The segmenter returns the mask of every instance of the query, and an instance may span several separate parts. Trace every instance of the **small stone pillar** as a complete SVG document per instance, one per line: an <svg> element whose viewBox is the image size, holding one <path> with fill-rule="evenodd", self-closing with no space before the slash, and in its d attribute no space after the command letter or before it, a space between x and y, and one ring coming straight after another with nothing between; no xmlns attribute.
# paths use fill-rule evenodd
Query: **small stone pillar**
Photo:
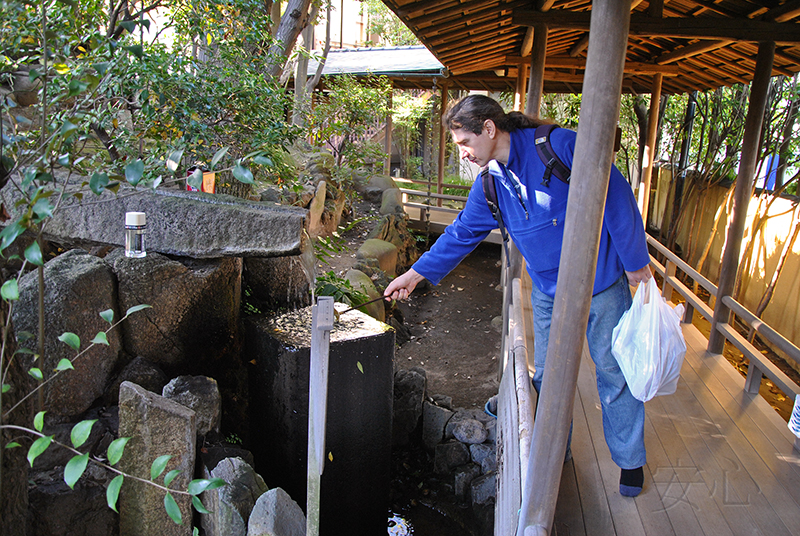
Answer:
<svg viewBox="0 0 800 536"><path fill-rule="evenodd" d="M172 455L163 473L155 481L163 485L164 476L175 468L182 472L171 482L170 489L186 490L194 471L196 436L195 412L179 403L162 397L130 382L123 382L120 387L119 400L119 437L130 437L118 467L127 473L149 480L151 463L159 456ZM189 498L184 495L172 494L181 510L183 525L173 523L164 509L164 491L132 479L125 479L120 494L118 508L120 515L120 536L158 535L163 536L188 536L192 534L192 511Z"/></svg>
<svg viewBox="0 0 800 536"><path fill-rule="evenodd" d="M343 530L353 536L385 534L389 499L392 423L394 335L392 328L355 309L340 316L331 333L325 451L326 457L321 481L320 534L338 534ZM306 483L311 307L274 317L252 316L245 318L246 360L256 364L251 391L251 421L256 468L270 487L282 487L304 510L306 503Z"/></svg>

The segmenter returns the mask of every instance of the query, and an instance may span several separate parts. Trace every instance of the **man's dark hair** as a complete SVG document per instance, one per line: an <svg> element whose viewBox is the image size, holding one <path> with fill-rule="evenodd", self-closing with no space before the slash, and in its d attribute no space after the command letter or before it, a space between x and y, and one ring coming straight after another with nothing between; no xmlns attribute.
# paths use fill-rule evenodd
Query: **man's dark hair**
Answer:
<svg viewBox="0 0 800 536"><path fill-rule="evenodd" d="M516 111L506 113L497 101L489 97L481 95L469 95L451 106L446 112L443 118L443 125L450 130L464 129L480 136L486 119L491 119L500 131L510 132L522 128L534 128L547 122L539 120Z"/></svg>

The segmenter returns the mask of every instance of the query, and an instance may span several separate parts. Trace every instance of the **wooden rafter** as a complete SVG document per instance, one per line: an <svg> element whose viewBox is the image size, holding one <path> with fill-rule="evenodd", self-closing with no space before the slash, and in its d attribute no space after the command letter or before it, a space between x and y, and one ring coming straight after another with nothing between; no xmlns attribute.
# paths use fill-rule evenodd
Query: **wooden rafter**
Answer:
<svg viewBox="0 0 800 536"><path fill-rule="evenodd" d="M712 38L725 38L752 41L773 41L777 43L800 43L800 33L796 24L759 21L743 18L732 19L724 18L656 18L643 15L631 15L630 34L695 39ZM543 24L555 27L589 31L590 13L575 13L562 11L552 11L545 13L533 12L529 10L516 10L513 15L513 23L528 26Z"/></svg>

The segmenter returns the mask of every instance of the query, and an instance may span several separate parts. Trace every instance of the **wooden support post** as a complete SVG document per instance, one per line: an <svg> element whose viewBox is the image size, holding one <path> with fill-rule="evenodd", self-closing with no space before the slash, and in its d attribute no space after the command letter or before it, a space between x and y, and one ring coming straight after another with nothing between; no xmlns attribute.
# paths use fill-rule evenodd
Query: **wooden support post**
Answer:
<svg viewBox="0 0 800 536"><path fill-rule="evenodd" d="M660 72L654 76L651 94L651 98L648 121L647 142L644 153L642 165L643 167L642 178L639 185L638 200L639 207L646 229L647 227L647 217L649 205L650 189L652 177L655 148L658 130L659 109L660 105L663 76Z"/></svg>
<svg viewBox="0 0 800 536"><path fill-rule="evenodd" d="M393 105L391 92L388 98L388 112L386 117L385 128L384 151L387 155L384 167L384 172L387 176L391 174L392 143L392 107Z"/></svg>
<svg viewBox="0 0 800 536"><path fill-rule="evenodd" d="M548 32L547 26L543 24L537 24L534 28L534 35L531 62L531 70L527 98L526 113L535 117L539 116L541 102L543 94L544 74Z"/></svg>
<svg viewBox="0 0 800 536"><path fill-rule="evenodd" d="M599 245L599 233L586 231L601 229L606 195L613 157L614 133L617 125L630 17L631 0L595 0L592 5L590 37L582 103L573 164L560 266L569 268L560 269L556 292L542 388L540 393L517 536L548 533L552 525L574 403L574 396L590 307Z"/></svg>
<svg viewBox="0 0 800 536"><path fill-rule="evenodd" d="M443 124L442 119L448 104L448 84L444 83L440 89L441 96L440 103L440 107L438 119L439 130L437 184L437 193L442 194L443 191L445 160L445 152L447 137L447 130ZM442 199L437 199L437 205L442 207Z"/></svg>
<svg viewBox="0 0 800 536"><path fill-rule="evenodd" d="M328 367L330 343L330 333L334 324L334 298L329 296L320 296L312 309L312 318L309 384L309 413L307 463L307 525L306 534L310 536L319 536L321 481L324 464L325 434L328 382Z"/></svg>
<svg viewBox="0 0 800 536"><path fill-rule="evenodd" d="M515 93L514 110L519 111L525 110L526 98L527 65L520 63L518 70L518 74L516 84Z"/></svg>
<svg viewBox="0 0 800 536"><path fill-rule="evenodd" d="M746 223L748 206L750 200L766 103L775 51L775 42L761 42L759 46L742 142L742 153L735 187L733 209L727 233L721 266L717 295L709 338L708 350L713 353L722 353L725 340L723 334L716 329L717 323L728 323L731 311L723 302L723 297L732 295L737 277L742 240Z"/></svg>

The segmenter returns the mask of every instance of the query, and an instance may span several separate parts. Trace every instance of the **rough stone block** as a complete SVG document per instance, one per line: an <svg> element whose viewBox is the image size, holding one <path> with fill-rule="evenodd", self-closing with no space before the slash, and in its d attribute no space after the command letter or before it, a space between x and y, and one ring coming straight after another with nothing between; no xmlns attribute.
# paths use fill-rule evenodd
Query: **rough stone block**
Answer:
<svg viewBox="0 0 800 536"><path fill-rule="evenodd" d="M386 215L389 214L402 214L404 211L402 196L402 194L398 188L391 188L383 191L381 199L381 206L379 210L380 214Z"/></svg>
<svg viewBox="0 0 800 536"><path fill-rule="evenodd" d="M488 473L490 474L485 474L473 480L470 486L471 490L471 497L473 506L478 505L485 505L494 501L496 497L496 488L497 484L496 477L496 473Z"/></svg>
<svg viewBox="0 0 800 536"><path fill-rule="evenodd" d="M76 351L57 339L65 332L75 333L80 339L82 349L101 331L108 329L109 324L99 316L100 311L115 310L115 319L120 319L116 303L116 280L109 266L101 259L81 250L71 250L47 262L44 267L45 287L45 341L44 362L36 365L44 372L45 378L50 378L60 359L75 359ZM72 363L75 369L61 374L44 386L45 410L60 415L77 415L89 408L103 393L120 356L122 345L120 328L107 333L108 345L98 345ZM19 286L20 299L16 302L13 311L14 330L18 333L25 331L38 334L38 276L35 270L22 277ZM35 337L21 344L36 351L37 343Z"/></svg>
<svg viewBox="0 0 800 536"><path fill-rule="evenodd" d="M368 236L368 238L377 238L394 244L398 250L398 258L397 263L399 272L403 272L415 262L419 256L416 237L408 230L408 215L404 213L402 214L389 214L384 216L380 224L373 229Z"/></svg>
<svg viewBox="0 0 800 536"><path fill-rule="evenodd" d="M340 317L331 332L325 450L326 458L321 483L321 534L334 534L344 526L350 534L375 534L386 531L386 513L389 501L391 450L394 331L360 311L352 311ZM308 396L312 309L305 309L271 317L254 315L245 318L245 361L255 361L251 384L252 431L256 468L272 486L280 486L302 505L306 502Z"/></svg>
<svg viewBox="0 0 800 536"><path fill-rule="evenodd" d="M172 455L160 479L170 471L178 469L181 473L172 481L171 488L186 489L193 475L195 458L196 436L195 412L180 404L164 398L129 382L123 382L120 387L119 432L120 437L131 437L119 465L120 469L132 475L149 480L151 463L158 457L164 455ZM119 496L120 526L120 536L138 536L144 534L158 534L162 536L181 536L190 535L192 531L190 520L192 515L189 497L174 495L185 524L177 525L167 515L164 508L164 494L161 490L132 479L125 479Z"/></svg>
<svg viewBox="0 0 800 536"><path fill-rule="evenodd" d="M453 434L456 440L469 445L483 443L487 438L487 431L481 423L473 419L466 419L457 422L453 429Z"/></svg>
<svg viewBox="0 0 800 536"><path fill-rule="evenodd" d="M377 259L381 270L391 277L395 275L397 263L397 247L390 243L383 240L375 239L368 239L362 245L356 253L356 258L360 259L373 258Z"/></svg>
<svg viewBox="0 0 800 536"><path fill-rule="evenodd" d="M139 304L147 304L152 307L138 312L127 319L124 325L125 348L129 353L140 356L162 367L170 374L182 365L195 365L208 361L214 361L229 351L234 343L238 328L241 294L241 259L187 260L179 262L156 253L139 259L125 257L119 249L106 258L111 263L119 281L119 304L122 311Z"/></svg>
<svg viewBox="0 0 800 536"><path fill-rule="evenodd" d="M426 377L423 371L413 370L399 370L395 373L394 382L393 427L392 439L395 446L404 446L408 444L410 435L418 425L422 412L423 399L426 386Z"/></svg>
<svg viewBox="0 0 800 536"><path fill-rule="evenodd" d="M369 300L377 299L381 295L370 278L365 274L358 270L348 270L345 275L345 279L350 282L353 287L366 295ZM363 312L376 319L381 322L385 322L386 318L385 308L383 300L377 302L371 303L363 308Z"/></svg>
<svg viewBox="0 0 800 536"><path fill-rule="evenodd" d="M470 456L468 448L463 444L457 441L451 441L446 443L442 443L436 446L434 454L434 472L438 474L445 474L458 466L467 464L470 460Z"/></svg>
<svg viewBox="0 0 800 536"><path fill-rule="evenodd" d="M28 518L27 533L25 523L21 526L22 532L14 534L66 536L77 535L88 536L117 534L118 514L109 508L106 501L106 489L114 475L93 463L89 463L85 472L71 490L63 480L63 468L59 467L54 471L31 476L35 485L30 486L29 497L30 514ZM2 531L4 536L9 533Z"/></svg>
<svg viewBox="0 0 800 536"><path fill-rule="evenodd" d="M423 444L428 450L432 450L443 440L445 427L453 415L452 411L425 401L423 404L423 423L422 436Z"/></svg>
<svg viewBox="0 0 800 536"><path fill-rule="evenodd" d="M117 195L107 192L91 201L103 201L82 204L73 198L65 198L59 211L49 220L46 230L46 237L62 244L77 245L109 245L124 246L124 214L130 211L145 212L147 216L146 251L196 258L243 257L253 256L264 257L300 254L304 239L307 211L303 209L247 200L227 195L164 189L133 188L123 187ZM2 192L4 204L16 218L14 204L19 197L10 183Z"/></svg>
<svg viewBox="0 0 800 536"><path fill-rule="evenodd" d="M306 536L306 519L300 506L281 488L274 488L263 494L257 501L249 519L247 536Z"/></svg>
<svg viewBox="0 0 800 536"><path fill-rule="evenodd" d="M497 471L497 459L495 455L491 455L493 456L488 456L481 461L481 470L483 474L487 474L492 473Z"/></svg>
<svg viewBox="0 0 800 536"><path fill-rule="evenodd" d="M481 468L473 462L457 468L456 469L454 477L454 487L456 498L463 500L468 498L471 482L476 478L481 475Z"/></svg>
<svg viewBox="0 0 800 536"><path fill-rule="evenodd" d="M469 445L470 454L473 462L480 465L485 457L495 457L496 455L495 448L493 444L483 443L481 444L473 444Z"/></svg>
<svg viewBox="0 0 800 536"><path fill-rule="evenodd" d="M196 416L197 432L199 436L204 436L211 431L219 432L221 416L221 396L216 380L205 376L180 376L170 381L163 389L162 396L175 401L195 411Z"/></svg>
<svg viewBox="0 0 800 536"><path fill-rule="evenodd" d="M127 381L134 383L154 393L161 393L163 388L168 382L168 378L158 366L138 355L124 367L107 388L104 397L108 406L118 406L119 392L119 388L122 382Z"/></svg>
<svg viewBox="0 0 800 536"><path fill-rule="evenodd" d="M201 521L205 536L246 536L251 513L259 497L269 490L261 477L245 462L240 458L227 458L220 461L218 465L210 471L205 470L204 478L222 478L228 485L202 493L202 501L204 505L211 513L202 516Z"/></svg>

